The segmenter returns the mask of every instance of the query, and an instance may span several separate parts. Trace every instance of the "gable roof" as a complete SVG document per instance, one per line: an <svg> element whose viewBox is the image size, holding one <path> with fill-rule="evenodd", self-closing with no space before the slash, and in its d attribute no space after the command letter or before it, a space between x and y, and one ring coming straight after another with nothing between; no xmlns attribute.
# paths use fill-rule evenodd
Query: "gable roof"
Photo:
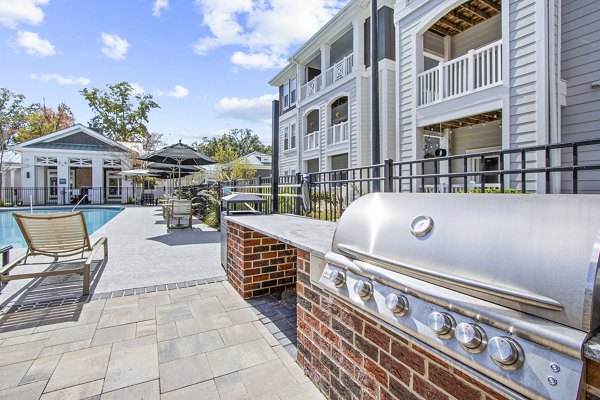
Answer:
<svg viewBox="0 0 600 400"><path fill-rule="evenodd" d="M17 151L21 151L26 148L34 148L53 149L87 151L95 151L104 152L108 151L115 152L126 152L130 150L119 143L108 138L96 130L79 124L72 126L16 145L13 149Z"/></svg>

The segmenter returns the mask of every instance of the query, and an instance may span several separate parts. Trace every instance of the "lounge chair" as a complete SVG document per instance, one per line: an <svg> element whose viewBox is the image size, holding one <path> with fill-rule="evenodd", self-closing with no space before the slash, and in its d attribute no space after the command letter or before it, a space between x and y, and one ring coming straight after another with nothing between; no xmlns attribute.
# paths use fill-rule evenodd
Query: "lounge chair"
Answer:
<svg viewBox="0 0 600 400"><path fill-rule="evenodd" d="M83 295L89 295L90 277L90 265L98 249L104 245L104 257L108 257L108 245L106 236L98 239L92 247L82 211L48 214L13 214L28 246L26 253L16 259L0 269L0 284L5 284L12 280L71 274L83 275ZM26 265L29 256L48 256L53 258L55 263L60 259L80 254L83 260L87 252L87 257L82 268L26 273L17 275L10 274L13 269L19 265Z"/></svg>
<svg viewBox="0 0 600 400"><path fill-rule="evenodd" d="M191 200L172 200L170 206L166 209L167 217L167 229L178 228L182 228L187 227L192 228L192 217L193 205ZM171 220L176 218L178 219L178 223L175 225L171 225ZM187 225L181 223L181 218L185 218L189 221Z"/></svg>

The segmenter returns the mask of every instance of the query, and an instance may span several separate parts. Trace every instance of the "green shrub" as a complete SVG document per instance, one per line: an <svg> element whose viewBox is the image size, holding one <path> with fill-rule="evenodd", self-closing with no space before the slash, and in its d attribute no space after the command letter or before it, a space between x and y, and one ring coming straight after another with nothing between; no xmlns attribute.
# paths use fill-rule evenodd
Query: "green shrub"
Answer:
<svg viewBox="0 0 600 400"><path fill-rule="evenodd" d="M0 207L4 207L5 205L5 204L4 200L0 199Z"/></svg>
<svg viewBox="0 0 600 400"><path fill-rule="evenodd" d="M127 204L133 204L133 200L131 196L130 195L127 199Z"/></svg>

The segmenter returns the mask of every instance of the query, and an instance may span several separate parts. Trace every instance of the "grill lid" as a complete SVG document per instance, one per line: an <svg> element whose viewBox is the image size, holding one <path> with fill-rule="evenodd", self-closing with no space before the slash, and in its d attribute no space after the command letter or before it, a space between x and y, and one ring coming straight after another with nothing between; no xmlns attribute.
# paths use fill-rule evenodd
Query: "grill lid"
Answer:
<svg viewBox="0 0 600 400"><path fill-rule="evenodd" d="M600 297L595 290L600 250L600 202L597 196L578 195L414 194L377 193L364 196L352 203L340 218L333 240L332 251L356 259L370 263L517 310L525 312L587 332L593 331L599 326L598 313L593 313Z"/></svg>

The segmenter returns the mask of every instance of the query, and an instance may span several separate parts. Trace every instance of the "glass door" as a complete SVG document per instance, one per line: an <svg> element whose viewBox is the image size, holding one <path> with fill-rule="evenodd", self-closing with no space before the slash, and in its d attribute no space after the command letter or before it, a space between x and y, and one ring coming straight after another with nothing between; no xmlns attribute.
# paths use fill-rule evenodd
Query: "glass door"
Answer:
<svg viewBox="0 0 600 400"><path fill-rule="evenodd" d="M58 185L57 170L55 169L47 169L48 194L48 199L51 200L56 200L57 198L58 188L57 190Z"/></svg>
<svg viewBox="0 0 600 400"><path fill-rule="evenodd" d="M106 184L108 196L110 198L121 198L122 194L122 177L114 172L107 172L107 179Z"/></svg>

